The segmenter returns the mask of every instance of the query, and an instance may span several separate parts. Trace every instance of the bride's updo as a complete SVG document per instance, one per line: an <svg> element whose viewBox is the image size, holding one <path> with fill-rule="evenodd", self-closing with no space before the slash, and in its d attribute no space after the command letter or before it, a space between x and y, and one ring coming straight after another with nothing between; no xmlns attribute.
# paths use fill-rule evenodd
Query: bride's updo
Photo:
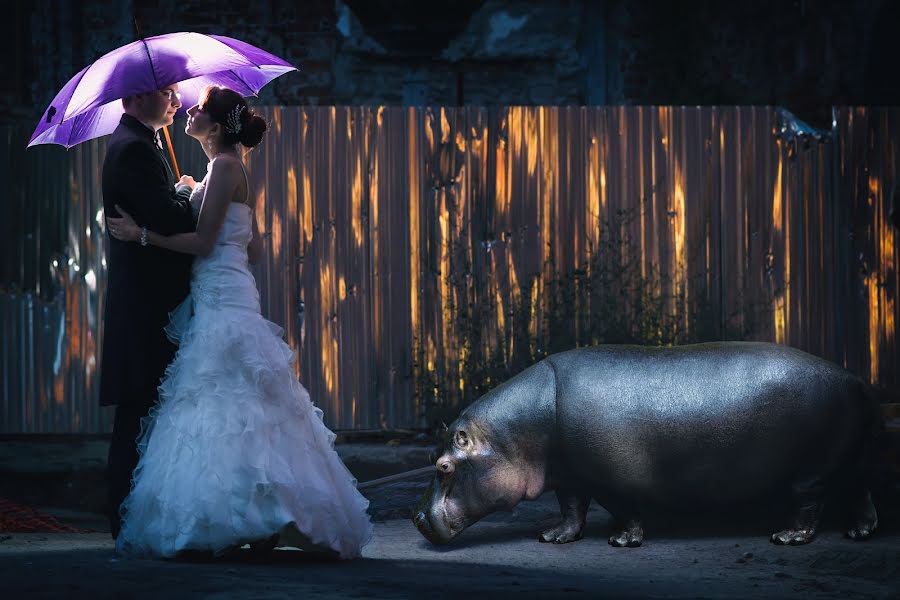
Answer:
<svg viewBox="0 0 900 600"><path fill-rule="evenodd" d="M203 92L200 97L199 104L212 120L222 125L224 129L224 135L223 144L232 145L239 142L246 147L251 148L259 144L267 128L266 121L251 109L244 98L236 92L226 87L210 85Z"/></svg>

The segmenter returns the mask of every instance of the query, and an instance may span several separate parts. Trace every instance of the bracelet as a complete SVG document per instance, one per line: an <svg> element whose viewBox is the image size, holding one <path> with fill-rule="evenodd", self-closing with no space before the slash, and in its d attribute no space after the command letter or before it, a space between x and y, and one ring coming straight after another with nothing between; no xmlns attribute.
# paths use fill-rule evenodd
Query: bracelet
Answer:
<svg viewBox="0 0 900 600"><path fill-rule="evenodd" d="M146 227L142 227L141 230L140 241L140 245L143 246L147 246L148 244L148 232Z"/></svg>

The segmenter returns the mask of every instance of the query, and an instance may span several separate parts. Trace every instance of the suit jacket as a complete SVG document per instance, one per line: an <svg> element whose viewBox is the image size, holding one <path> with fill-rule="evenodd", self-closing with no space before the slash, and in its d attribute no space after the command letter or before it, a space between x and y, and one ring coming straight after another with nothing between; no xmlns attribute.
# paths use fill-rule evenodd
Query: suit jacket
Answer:
<svg viewBox="0 0 900 600"><path fill-rule="evenodd" d="M134 242L123 242L108 236L107 269L102 357L100 379L100 405L137 404L146 405L155 401L159 380L174 356L175 348L166 338L164 330L169 314L186 296L189 290L192 256ZM190 191L187 187L175 192L174 175L167 161L155 142L155 133L127 113L121 119L109 142L103 166L102 182L104 213L109 216L119 216L114 205L119 205L131 215L139 225L164 235L194 231L195 226L189 201Z"/></svg>

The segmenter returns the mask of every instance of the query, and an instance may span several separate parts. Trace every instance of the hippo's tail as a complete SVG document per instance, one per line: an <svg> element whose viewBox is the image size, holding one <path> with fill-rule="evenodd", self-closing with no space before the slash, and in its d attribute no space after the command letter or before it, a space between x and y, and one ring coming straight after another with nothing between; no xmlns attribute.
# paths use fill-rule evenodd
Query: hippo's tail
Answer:
<svg viewBox="0 0 900 600"><path fill-rule="evenodd" d="M886 423L883 408L885 405L898 402L897 393L884 386L874 385L865 383L864 387L869 414L869 426L867 430L870 439L877 440L884 438L886 430Z"/></svg>
<svg viewBox="0 0 900 600"><path fill-rule="evenodd" d="M895 396L887 388L863 382L863 386L865 398L867 422L863 435L859 465L861 473L870 489L882 488L886 485L890 485L888 481L891 477L892 466L887 462L889 440L886 434L886 426L884 417L882 413L882 406L896 400Z"/></svg>

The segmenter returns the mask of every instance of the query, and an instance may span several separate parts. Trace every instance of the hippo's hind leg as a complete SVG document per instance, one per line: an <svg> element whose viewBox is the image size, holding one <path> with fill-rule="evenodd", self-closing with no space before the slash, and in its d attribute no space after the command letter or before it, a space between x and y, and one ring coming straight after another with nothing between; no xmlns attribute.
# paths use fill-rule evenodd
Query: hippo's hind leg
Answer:
<svg viewBox="0 0 900 600"><path fill-rule="evenodd" d="M878 519L877 512L871 498L871 495L868 489L862 488L856 495L856 497L851 505L850 524L846 532L847 537L859 541L868 539L876 529L878 524Z"/></svg>
<svg viewBox="0 0 900 600"><path fill-rule="evenodd" d="M595 498L613 517L612 531L608 539L610 545L616 547L638 547L642 545L644 537L643 523L640 516L641 512L634 502L614 497Z"/></svg>
<svg viewBox="0 0 900 600"><path fill-rule="evenodd" d="M857 541L867 540L873 534L878 525L878 515L872 500L869 487L872 482L873 467L878 461L878 431L874 437L864 440L859 457L854 465L850 467L850 471L845 480L845 487L848 512L848 525L846 531L846 536ZM876 418L876 423L880 423L880 419Z"/></svg>
<svg viewBox="0 0 900 600"><path fill-rule="evenodd" d="M632 516L631 518L621 519L616 518L616 523L614 526L614 532L609 536L608 541L609 544L616 547L638 547L642 545L644 536L642 521Z"/></svg>
<svg viewBox="0 0 900 600"><path fill-rule="evenodd" d="M773 533L770 538L771 542L780 545L802 545L811 542L815 535L820 522L824 504L824 497L825 487L821 480L799 482L792 487L794 498L796 505L794 521L792 527Z"/></svg>
<svg viewBox="0 0 900 600"><path fill-rule="evenodd" d="M557 524L541 533L538 541L559 544L573 542L581 539L585 525L587 509L591 499L589 494L584 494L568 489L557 489L556 493L562 514L561 519Z"/></svg>

